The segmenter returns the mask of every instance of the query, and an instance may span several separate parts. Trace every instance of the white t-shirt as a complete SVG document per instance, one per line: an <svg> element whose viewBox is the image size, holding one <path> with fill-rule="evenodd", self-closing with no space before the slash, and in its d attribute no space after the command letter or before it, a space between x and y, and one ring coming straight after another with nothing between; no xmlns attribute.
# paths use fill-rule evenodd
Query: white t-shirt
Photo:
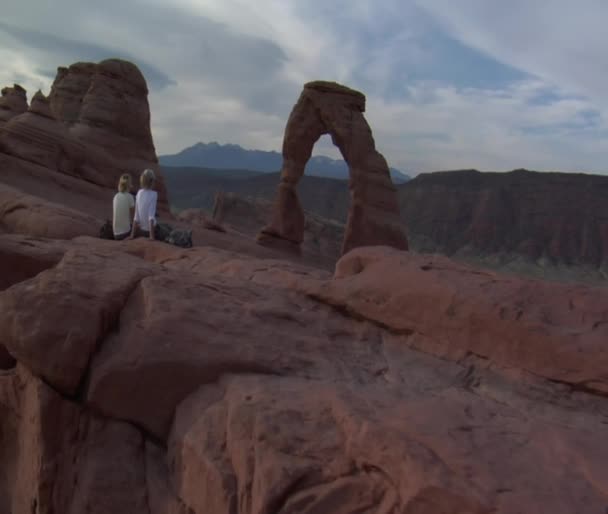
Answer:
<svg viewBox="0 0 608 514"><path fill-rule="evenodd" d="M113 231L115 235L121 235L130 232L131 228L130 219L130 209L134 207L135 203L132 195L127 192L119 192L115 194L113 201Z"/></svg>
<svg viewBox="0 0 608 514"><path fill-rule="evenodd" d="M140 189L136 195L135 208L134 222L138 223L141 230L149 230L151 220L154 225L156 221L157 191L146 189Z"/></svg>

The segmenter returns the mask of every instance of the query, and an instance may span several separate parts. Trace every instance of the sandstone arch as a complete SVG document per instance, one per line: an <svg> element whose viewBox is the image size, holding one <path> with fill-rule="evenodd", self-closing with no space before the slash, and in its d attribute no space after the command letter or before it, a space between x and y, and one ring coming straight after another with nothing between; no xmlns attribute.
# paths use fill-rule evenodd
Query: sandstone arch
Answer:
<svg viewBox="0 0 608 514"><path fill-rule="evenodd" d="M283 142L283 162L278 193L271 222L258 234L258 243L271 245L283 241L298 249L303 239L305 221L303 211L298 199L296 187L304 172L305 166L311 155L314 144L323 134L329 134L349 167L351 200L345 234L342 246L342 254L357 246L386 245L407 250L408 244L403 224L400 218L396 190L391 180L387 162L376 149L371 130L363 115L365 108L365 97L362 93L333 82L315 81L306 84L288 119Z"/></svg>

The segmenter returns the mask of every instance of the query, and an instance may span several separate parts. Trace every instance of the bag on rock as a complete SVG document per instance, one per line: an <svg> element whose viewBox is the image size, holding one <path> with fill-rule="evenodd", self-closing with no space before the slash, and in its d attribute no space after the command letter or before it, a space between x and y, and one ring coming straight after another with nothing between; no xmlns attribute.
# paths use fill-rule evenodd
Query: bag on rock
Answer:
<svg viewBox="0 0 608 514"><path fill-rule="evenodd" d="M163 223L157 223L155 227L155 239L177 246L184 248L188 248L192 247L192 230L184 230L174 229L169 224Z"/></svg>
<svg viewBox="0 0 608 514"><path fill-rule="evenodd" d="M165 223L157 223L154 228L155 234L155 239L162 241L165 241L170 234L173 229L171 226Z"/></svg>
<svg viewBox="0 0 608 514"><path fill-rule="evenodd" d="M112 223L108 220L107 219L100 229L99 236L100 238L105 239L114 240L114 236Z"/></svg>
<svg viewBox="0 0 608 514"><path fill-rule="evenodd" d="M170 234L165 240L167 243L184 248L190 248L193 246L192 241L192 230L183 230L173 229Z"/></svg>

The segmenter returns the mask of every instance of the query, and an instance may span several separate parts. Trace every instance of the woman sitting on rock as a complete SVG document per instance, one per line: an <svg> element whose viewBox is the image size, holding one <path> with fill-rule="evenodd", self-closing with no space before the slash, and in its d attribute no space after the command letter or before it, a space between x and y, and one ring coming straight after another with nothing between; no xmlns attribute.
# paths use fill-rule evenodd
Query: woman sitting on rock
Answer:
<svg viewBox="0 0 608 514"><path fill-rule="evenodd" d="M135 205L134 199L130 192L131 186L131 176L128 174L122 174L119 180L118 190L113 199L113 222L112 226L114 239L118 240L122 240L128 237L132 230L131 221L133 215L132 211Z"/></svg>
<svg viewBox="0 0 608 514"><path fill-rule="evenodd" d="M153 189L155 182L155 175L152 169L145 169L140 177L140 185L141 187L137 193L135 201L135 211L130 239L140 235L151 238L151 240L155 240L156 214L157 202L158 194Z"/></svg>

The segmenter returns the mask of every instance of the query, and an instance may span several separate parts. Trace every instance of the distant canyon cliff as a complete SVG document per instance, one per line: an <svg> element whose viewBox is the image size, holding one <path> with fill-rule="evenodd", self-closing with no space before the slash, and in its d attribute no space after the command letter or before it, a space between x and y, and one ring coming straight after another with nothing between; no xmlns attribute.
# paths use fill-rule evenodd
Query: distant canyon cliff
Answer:
<svg viewBox="0 0 608 514"><path fill-rule="evenodd" d="M599 268L608 266L608 176L566 173L533 172L525 170L517 170L507 173L483 173L473 170L424 174L399 189L401 213L408 225L410 236L421 251L437 251L450 255L458 253L497 254L516 254L535 260L546 260L551 263L570 265L588 265Z"/></svg>
<svg viewBox="0 0 608 514"><path fill-rule="evenodd" d="M519 170L506 173L491 173L472 170L422 174L398 187L401 212L412 246L415 250L479 258L491 256L498 260L521 259L550 265L583 266L606 270L608 263L608 177L588 174L538 172ZM218 191L232 192L241 196L273 200L279 174L259 174L243 171L224 175L224 170L213 170L164 167L173 206L179 209L191 207L212 208L214 193ZM326 218L345 222L349 199L347 182L305 175L299 185L298 193L304 209Z"/></svg>

